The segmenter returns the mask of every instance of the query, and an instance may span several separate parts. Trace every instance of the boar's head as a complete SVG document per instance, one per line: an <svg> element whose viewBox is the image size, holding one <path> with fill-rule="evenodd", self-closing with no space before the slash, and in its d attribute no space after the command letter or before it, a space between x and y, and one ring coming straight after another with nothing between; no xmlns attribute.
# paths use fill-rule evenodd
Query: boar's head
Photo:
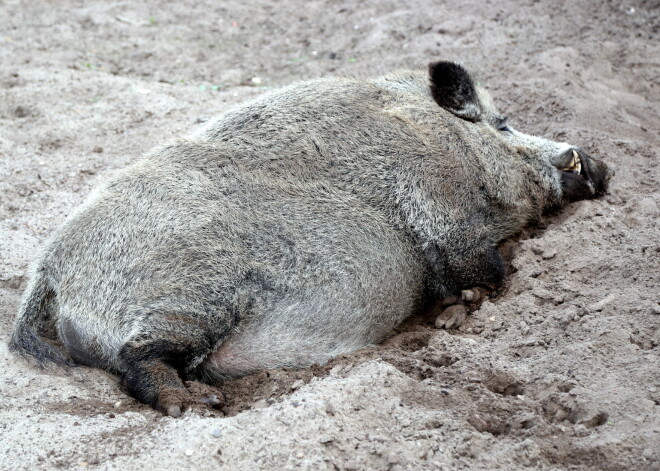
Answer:
<svg viewBox="0 0 660 471"><path fill-rule="evenodd" d="M508 117L500 113L493 104L487 92L475 84L469 73L461 66L452 62L440 61L429 64L430 88L434 99L440 106L454 115L469 122L490 126L493 137L515 152L522 155L552 182L554 197L547 202L548 207L560 206L569 202L601 196L606 192L609 180L613 172L603 163L593 158L580 148L566 143L557 142L519 132L508 124Z"/></svg>

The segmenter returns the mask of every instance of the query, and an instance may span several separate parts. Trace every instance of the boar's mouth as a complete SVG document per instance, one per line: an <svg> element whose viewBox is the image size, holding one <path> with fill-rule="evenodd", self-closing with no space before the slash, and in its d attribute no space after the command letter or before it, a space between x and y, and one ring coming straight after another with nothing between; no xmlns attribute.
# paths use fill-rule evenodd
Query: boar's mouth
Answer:
<svg viewBox="0 0 660 471"><path fill-rule="evenodd" d="M560 170L561 182L563 193L563 198L566 202L592 198L599 196L605 192L609 175L607 166L592 159L582 151L572 148L560 155L553 163L556 168Z"/></svg>
<svg viewBox="0 0 660 471"><path fill-rule="evenodd" d="M582 162L579 155L576 150L572 149L571 152L571 159L567 166L563 167L561 171L573 172L581 175L582 167Z"/></svg>

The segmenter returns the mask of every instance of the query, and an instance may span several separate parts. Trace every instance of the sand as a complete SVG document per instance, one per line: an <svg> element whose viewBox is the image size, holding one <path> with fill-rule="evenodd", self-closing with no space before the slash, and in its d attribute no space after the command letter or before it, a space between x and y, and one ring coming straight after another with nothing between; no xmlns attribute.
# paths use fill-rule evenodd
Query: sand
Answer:
<svg viewBox="0 0 660 471"><path fill-rule="evenodd" d="M236 2L87 2L64 0L56 2L0 1L0 469L202 469L416 470L427 469L660 470L660 254L658 162L660 119L660 6L657 1L606 2L494 1L403 2L275 1ZM399 68L421 68L436 59L457 60L472 70L519 130L577 144L616 169L609 195L599 200L575 203L505 244L510 273L503 292L483 304L458 330L436 330L430 316L414 317L388 342L307 370L265 372L222 385L228 403L223 410L196 408L173 420L128 397L113 374L82 367L69 371L44 371L9 353L5 344L25 282L26 267L42 242L99 182L167 139L189 133L209 118L271 88L318 76L374 76Z"/></svg>

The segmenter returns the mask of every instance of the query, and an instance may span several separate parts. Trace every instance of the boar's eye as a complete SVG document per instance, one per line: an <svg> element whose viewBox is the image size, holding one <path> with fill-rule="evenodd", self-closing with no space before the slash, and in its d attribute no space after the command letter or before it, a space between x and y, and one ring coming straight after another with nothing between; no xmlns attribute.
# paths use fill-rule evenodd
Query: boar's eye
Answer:
<svg viewBox="0 0 660 471"><path fill-rule="evenodd" d="M508 126L508 116L501 116L503 117L498 117L496 121L495 126L498 131L506 132L510 132L511 130Z"/></svg>

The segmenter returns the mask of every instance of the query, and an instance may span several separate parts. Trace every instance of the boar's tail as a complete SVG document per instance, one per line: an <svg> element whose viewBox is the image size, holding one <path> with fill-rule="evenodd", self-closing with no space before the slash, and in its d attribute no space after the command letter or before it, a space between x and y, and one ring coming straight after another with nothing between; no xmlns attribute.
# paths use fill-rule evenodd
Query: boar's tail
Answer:
<svg viewBox="0 0 660 471"><path fill-rule="evenodd" d="M50 311L52 310L55 293L49 285L44 272L37 272L29 284L20 306L9 345L10 350L37 361L39 365L44 366L48 363L70 366L74 366L72 360L63 354L61 350L40 335L44 330L44 325L49 318Z"/></svg>

